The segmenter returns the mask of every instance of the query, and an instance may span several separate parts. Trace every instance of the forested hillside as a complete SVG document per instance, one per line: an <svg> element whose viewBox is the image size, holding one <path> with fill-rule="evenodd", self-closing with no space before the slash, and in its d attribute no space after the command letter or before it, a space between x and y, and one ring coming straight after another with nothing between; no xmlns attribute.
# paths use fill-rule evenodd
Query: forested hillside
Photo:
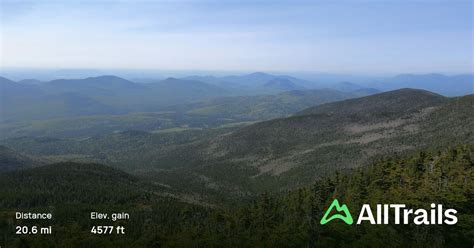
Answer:
<svg viewBox="0 0 474 248"><path fill-rule="evenodd" d="M146 190L143 190L137 178L123 172L103 165L95 164L59 163L31 169L5 173L0 175L0 186L2 189L2 197L1 202L3 207L15 207L26 208L59 204L70 204L74 203L83 204L105 204L109 203L120 204L131 204L147 197Z"/></svg>
<svg viewBox="0 0 474 248"><path fill-rule="evenodd" d="M237 195L250 193L256 189L265 189L271 191L275 189L298 187L329 174L338 169L362 166L373 159L381 156L408 152L434 146L439 147L462 143L473 143L474 119L472 115L473 95L449 99L427 92L412 90L404 90L393 93L387 93L331 104L321 105L320 112L257 123L237 130L228 134L218 136L210 140L179 146L175 152L157 153L156 168L172 165L178 170L170 171L161 171L155 175L161 182L173 184L169 181L176 175L188 176L194 173L206 177L207 184L220 185L218 190L233 189L232 193ZM364 105L378 110L366 111Z"/></svg>
<svg viewBox="0 0 474 248"><path fill-rule="evenodd" d="M0 174L1 181L0 206L3 215L11 215L11 207L21 206L41 209L48 206L60 221L56 222L56 234L48 238L20 237L13 235L13 224L1 219L0 230L5 233L0 240L4 245L47 247L52 245L74 247L84 243L109 247L128 245L140 247L150 246L179 247L187 246L210 247L287 247L289 243L299 247L339 247L343 246L360 247L469 247L474 241L471 229L474 224L474 166L472 145L460 145L440 150L428 149L409 156L393 156L381 158L367 167L351 171L344 171L316 182L311 186L278 195L263 194L250 202L241 202L229 207L207 207L184 203L170 198L163 198L156 195L157 188L126 174L103 166L82 164L62 164L12 173ZM457 209L459 222L455 225L396 225L392 222L388 225L347 225L340 221L335 221L323 226L319 222L325 210L335 198L348 206L355 219L362 204L393 203L403 203L412 208L429 208L431 203L443 204L445 208ZM91 208L96 210L103 209L117 209L130 211L133 217L131 222L120 222L127 227L128 235L121 237L103 237L90 235L88 215Z"/></svg>
<svg viewBox="0 0 474 248"><path fill-rule="evenodd" d="M474 236L471 230L474 223L474 151L471 145L439 150L426 150L410 156L381 158L367 167L344 173L337 173L333 176L316 182L313 186L299 189L279 197L263 194L251 204L215 215L210 218L209 231L200 233L204 238L198 240L207 245L225 242L226 246L249 247L285 247L289 244L301 247L469 247L474 241ZM337 199L348 206L354 219L357 218L362 204L369 204L373 207L377 204L404 203L410 208L420 208L429 209L431 203L443 204L443 208L453 208L457 210L459 222L455 226L441 225L429 226L395 225L392 220L388 226L366 224L349 226L341 221L334 221L327 225L320 225L320 220L333 199Z"/></svg>

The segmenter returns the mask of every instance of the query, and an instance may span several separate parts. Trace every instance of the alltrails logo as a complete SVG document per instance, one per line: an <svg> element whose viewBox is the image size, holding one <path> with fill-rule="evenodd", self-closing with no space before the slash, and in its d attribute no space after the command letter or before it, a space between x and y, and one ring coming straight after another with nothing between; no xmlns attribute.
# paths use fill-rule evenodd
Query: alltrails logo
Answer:
<svg viewBox="0 0 474 248"><path fill-rule="evenodd" d="M339 200L335 199L334 200L330 206L325 213L323 217L319 223L323 225L329 222L334 219L339 219L343 220L346 224L350 225L354 222L353 221L352 217L346 205L344 204L340 206L338 201ZM342 211L344 215L339 214L335 214L328 218L328 217L335 207L338 212Z"/></svg>
<svg viewBox="0 0 474 248"><path fill-rule="evenodd" d="M447 209L443 211L443 206L440 204L431 203L431 210L419 209L407 209L405 204L376 204L376 214L375 217L369 204L363 204L356 224L360 224L364 221L368 221L372 224L388 224L392 219L394 224L409 224L411 220L416 225L425 225L442 224L453 225L458 222L456 215L458 210L452 209ZM333 220L340 219L349 225L353 224L353 219L348 207L344 204L340 205L338 200L335 199L326 211L320 222L321 226ZM390 209L393 209L393 217L390 216ZM334 208L338 213L331 214Z"/></svg>

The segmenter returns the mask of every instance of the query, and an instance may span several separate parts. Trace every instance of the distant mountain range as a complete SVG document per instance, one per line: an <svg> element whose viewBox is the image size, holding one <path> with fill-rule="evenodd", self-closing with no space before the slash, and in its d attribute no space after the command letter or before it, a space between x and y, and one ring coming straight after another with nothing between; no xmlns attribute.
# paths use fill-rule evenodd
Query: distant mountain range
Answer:
<svg viewBox="0 0 474 248"><path fill-rule="evenodd" d="M474 79L473 74L450 76L438 74L428 74L424 75L404 74L391 78L380 79L376 82L368 82L364 84L357 84L346 81L335 83L325 83L301 79L285 75L274 75L260 72L243 75L218 77L210 76L191 76L183 78L169 78L145 84L137 83L115 76L101 76L82 79L61 79L49 81L41 81L33 79L23 80L16 82L0 76L0 91L2 106L0 113L2 121L11 121L83 116L87 115L124 114L132 112L139 112L160 111L169 106L187 104L219 98L232 96L271 95L291 91L298 91L327 88L353 94L368 95L383 91L409 87L428 90L448 96L456 96L474 93Z"/></svg>
<svg viewBox="0 0 474 248"><path fill-rule="evenodd" d="M459 96L474 93L474 74L466 74L450 76L439 74L403 74L390 78L386 79L376 83L370 84L370 86L384 91L402 88L415 88L427 90L447 96Z"/></svg>
<svg viewBox="0 0 474 248"><path fill-rule="evenodd" d="M306 80L284 75L278 76L260 72L256 72L250 74L238 76L227 76L223 77L205 76L194 76L186 77L186 79L192 79L197 80L227 88L239 89L248 94L261 94L276 93L284 91L307 89L324 88L320 85Z"/></svg>
<svg viewBox="0 0 474 248"><path fill-rule="evenodd" d="M161 111L175 105L187 104L229 96L266 94L267 95L296 90L304 90L305 86L300 86L299 83L309 83L295 78L283 76L274 76L262 73L256 73L244 76L234 76L224 77L232 83L216 83L211 80L199 81L191 77L182 79L169 78L152 83L145 84L135 83L125 79L114 76L104 76L81 79L61 79L43 82L32 80L16 82L0 77L0 94L2 98L2 108L0 108L0 114L2 121L12 121L42 119L73 117L88 115L121 114L136 112ZM361 92L347 96L367 95L374 92ZM304 107L311 106L309 101ZM340 100L343 98L335 98L332 100ZM311 105L318 104L319 100Z"/></svg>
<svg viewBox="0 0 474 248"><path fill-rule="evenodd" d="M120 114L137 111L155 111L165 106L188 103L210 98L231 95L227 91L216 86L201 82L171 78L152 84L139 84L114 76L102 76L84 79L65 79L32 83L16 82L0 77L0 94L2 98L2 106L0 110L0 115L4 121L43 119L62 117L70 117L84 115L111 114Z"/></svg>
<svg viewBox="0 0 474 248"><path fill-rule="evenodd" d="M273 88L274 92L281 90L313 89L328 88L343 91L353 91L363 89L371 88L383 91L393 90L403 88L414 88L427 90L447 96L458 96L474 93L474 74L465 74L449 76L440 74L402 74L392 77L379 77L371 79L370 77L363 79L355 77L357 83L345 81L352 78L347 76L340 76L340 82L337 81L337 75L329 76L324 75L312 77L311 80L306 80L284 75L278 76L260 72L256 72L248 75L219 77L209 76L192 76L187 78L201 81L221 86L241 88L251 92L265 92L265 86L269 90Z"/></svg>

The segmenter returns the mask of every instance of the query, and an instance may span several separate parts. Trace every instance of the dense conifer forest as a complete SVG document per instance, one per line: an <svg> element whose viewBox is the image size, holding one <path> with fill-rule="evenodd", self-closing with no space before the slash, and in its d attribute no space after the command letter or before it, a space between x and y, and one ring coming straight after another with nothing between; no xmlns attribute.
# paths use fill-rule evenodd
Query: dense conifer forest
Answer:
<svg viewBox="0 0 474 248"><path fill-rule="evenodd" d="M416 247L469 247L474 240L472 229L474 222L474 147L470 145L460 145L440 150L429 149L406 156L390 156L382 158L366 167L349 171L341 171L310 186L277 195L264 193L254 199L229 206L207 206L187 203L159 194L163 189L149 184L127 174L102 165L86 164L59 164L22 171L3 173L0 177L2 215L11 215L12 206L20 206L30 209L49 210L56 216L54 236L46 237L18 237L13 234L12 222L1 218L2 243L12 246L25 247L85 247L115 247L119 246L150 247L286 247L290 245L296 247ZM347 225L341 221L335 221L323 226L319 222L324 212L334 198L348 206L355 219L362 204L393 203L405 203L408 207L429 209L431 203L443 204L445 208L457 209L459 222L455 225L396 225L392 222L388 225L372 225L365 223L358 225ZM125 224L128 234L122 237L112 236L103 237L91 235L88 231L91 224L87 214L92 210L115 209L119 211L129 211L133 217L130 222L115 222ZM24 223L35 223L25 219Z"/></svg>

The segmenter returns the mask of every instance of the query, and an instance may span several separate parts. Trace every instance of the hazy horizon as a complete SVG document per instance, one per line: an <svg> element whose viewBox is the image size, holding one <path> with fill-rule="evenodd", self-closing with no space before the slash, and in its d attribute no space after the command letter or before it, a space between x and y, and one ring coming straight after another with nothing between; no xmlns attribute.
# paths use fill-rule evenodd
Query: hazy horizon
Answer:
<svg viewBox="0 0 474 248"><path fill-rule="evenodd" d="M207 76L214 77L237 76L242 76L254 73L263 73L278 76L291 76L303 79L310 80L326 78L329 83L334 83L348 81L355 83L370 82L370 80L378 80L390 78L402 75L430 75L437 74L446 76L473 75L473 72L448 73L440 72L434 72L418 73L414 72L392 73L355 73L333 72L309 71L275 71L229 70L171 70L149 69L92 68L0 68L0 77L4 77L16 81L29 79L33 79L47 81L57 79L81 79L90 77L109 76L118 76L132 81L140 79L155 79L159 80L171 77L182 78L190 76Z"/></svg>
<svg viewBox="0 0 474 248"><path fill-rule="evenodd" d="M393 75L401 73L428 73L461 74L473 72L473 3L469 1L418 1L414 2L398 1L358 1L320 2L316 3L301 1L244 2L184 1L169 2L159 1L53 1L14 1L6 0L1 3L2 60L0 66L2 71L18 68L31 68L50 70L54 68L96 68L100 70L132 70L256 72L285 73L293 72L367 75Z"/></svg>

